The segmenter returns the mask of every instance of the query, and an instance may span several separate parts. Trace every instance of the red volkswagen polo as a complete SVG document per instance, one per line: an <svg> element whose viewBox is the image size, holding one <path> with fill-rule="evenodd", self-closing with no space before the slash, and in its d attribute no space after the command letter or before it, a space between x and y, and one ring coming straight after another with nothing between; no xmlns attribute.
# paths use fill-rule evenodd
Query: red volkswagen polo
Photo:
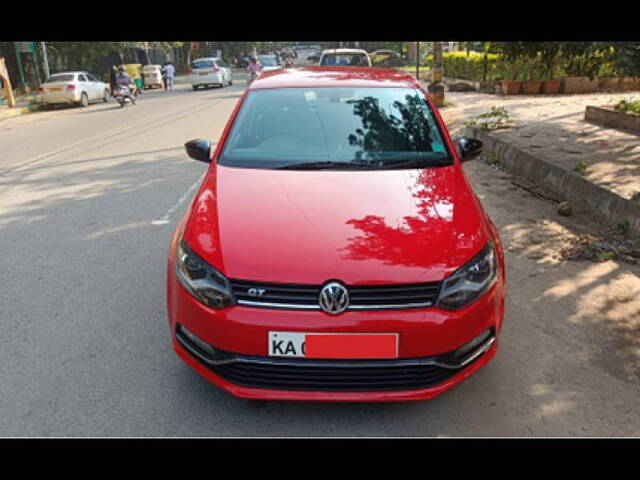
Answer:
<svg viewBox="0 0 640 480"><path fill-rule="evenodd" d="M390 69L315 67L266 73L252 83L234 111L214 152L206 139L186 143L188 156L211 164L190 209L175 230L168 256L168 315L174 350L189 366L222 389L242 398L276 400L387 401L428 399L446 391L484 366L495 354L504 311L504 260L498 233L476 197L464 173L461 163L478 155L483 144L475 139L462 138L456 149L430 97L410 75Z"/></svg>

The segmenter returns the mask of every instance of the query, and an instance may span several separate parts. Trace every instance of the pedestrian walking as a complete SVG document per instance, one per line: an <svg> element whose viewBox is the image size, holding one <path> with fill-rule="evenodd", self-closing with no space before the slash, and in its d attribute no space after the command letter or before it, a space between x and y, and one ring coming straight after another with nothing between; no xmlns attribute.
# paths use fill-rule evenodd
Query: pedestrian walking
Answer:
<svg viewBox="0 0 640 480"><path fill-rule="evenodd" d="M167 76L166 69L168 62L165 62L162 66L161 70L162 76L162 80L164 88L164 90L167 90Z"/></svg>
<svg viewBox="0 0 640 480"><path fill-rule="evenodd" d="M173 89L173 87L175 79L175 68L170 61L166 66L166 73L168 91Z"/></svg>
<svg viewBox="0 0 640 480"><path fill-rule="evenodd" d="M118 69L116 65L112 65L111 72L110 70L109 82L111 94L113 95L113 91L114 92L117 85L116 77L116 73Z"/></svg>

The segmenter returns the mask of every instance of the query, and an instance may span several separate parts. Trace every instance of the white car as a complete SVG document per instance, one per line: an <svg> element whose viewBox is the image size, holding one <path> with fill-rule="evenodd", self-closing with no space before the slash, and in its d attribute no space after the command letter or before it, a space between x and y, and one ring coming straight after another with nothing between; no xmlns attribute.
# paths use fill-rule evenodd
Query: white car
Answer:
<svg viewBox="0 0 640 480"><path fill-rule="evenodd" d="M197 90L200 86L206 87L216 85L222 87L226 84L231 85L233 83L231 67L219 58L212 57L202 58L193 60L191 67L191 75L190 80L193 90Z"/></svg>
<svg viewBox="0 0 640 480"><path fill-rule="evenodd" d="M319 66L372 66L370 58L367 52L361 49L331 49L329 50L324 50L321 55L319 62Z"/></svg>
<svg viewBox="0 0 640 480"><path fill-rule="evenodd" d="M39 87L39 99L42 104L58 104L62 103L75 104L85 107L91 102L98 101L108 102L110 95L109 86L92 75L87 72L79 71L73 72L62 72L51 75L48 80Z"/></svg>
<svg viewBox="0 0 640 480"><path fill-rule="evenodd" d="M257 58L258 62L262 65L262 71L267 72L283 68L279 61L279 57L273 54L269 54L267 55L259 55Z"/></svg>
<svg viewBox="0 0 640 480"><path fill-rule="evenodd" d="M144 79L144 88L152 88L157 87L162 88L164 87L162 78L161 65L147 65L142 67L142 75Z"/></svg>

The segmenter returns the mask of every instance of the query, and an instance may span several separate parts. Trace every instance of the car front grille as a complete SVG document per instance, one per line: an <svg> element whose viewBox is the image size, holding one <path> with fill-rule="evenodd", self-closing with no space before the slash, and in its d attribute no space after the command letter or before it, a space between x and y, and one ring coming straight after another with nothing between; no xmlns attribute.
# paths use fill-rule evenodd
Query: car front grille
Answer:
<svg viewBox="0 0 640 480"><path fill-rule="evenodd" d="M214 373L235 384L255 388L286 390L319 391L373 391L418 389L431 387L439 384L454 375L458 371L431 365L406 365L399 361L389 361L388 365L368 366L366 361L355 362L335 361L312 362L308 360L294 360L282 359L263 362L248 358L240 358L232 363L209 366ZM368 362L374 365L385 362Z"/></svg>
<svg viewBox="0 0 640 480"><path fill-rule="evenodd" d="M440 286L440 282L429 282L431 283L358 286L346 286L350 299L348 310L369 310L423 308L433 305L437 296ZM253 282L244 280L231 280L232 289L239 305L263 308L275 308L316 310L320 309L318 301L321 285Z"/></svg>

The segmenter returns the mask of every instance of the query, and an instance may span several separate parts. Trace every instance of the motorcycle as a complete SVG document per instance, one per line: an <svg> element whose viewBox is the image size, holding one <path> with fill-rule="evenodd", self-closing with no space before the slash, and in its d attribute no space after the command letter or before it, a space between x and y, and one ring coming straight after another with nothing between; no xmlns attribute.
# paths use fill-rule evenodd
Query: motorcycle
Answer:
<svg viewBox="0 0 640 480"><path fill-rule="evenodd" d="M121 86L117 86L114 92L114 96L116 100L120 105L120 107L124 107L127 102L131 102L134 106L136 104L137 90L132 94L130 87Z"/></svg>

